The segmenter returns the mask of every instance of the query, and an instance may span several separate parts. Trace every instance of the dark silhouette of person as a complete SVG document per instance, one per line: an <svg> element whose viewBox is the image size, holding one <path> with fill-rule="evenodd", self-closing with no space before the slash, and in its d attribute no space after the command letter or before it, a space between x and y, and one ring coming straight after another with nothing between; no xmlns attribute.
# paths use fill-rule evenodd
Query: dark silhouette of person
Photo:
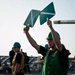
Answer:
<svg viewBox="0 0 75 75"><path fill-rule="evenodd" d="M26 74L26 72L30 73L29 62L29 57L26 52L24 52L25 62L24 70Z"/></svg>
<svg viewBox="0 0 75 75"><path fill-rule="evenodd" d="M11 51L9 51L10 63L11 67L12 65L12 61L15 54L14 48L13 46Z"/></svg>

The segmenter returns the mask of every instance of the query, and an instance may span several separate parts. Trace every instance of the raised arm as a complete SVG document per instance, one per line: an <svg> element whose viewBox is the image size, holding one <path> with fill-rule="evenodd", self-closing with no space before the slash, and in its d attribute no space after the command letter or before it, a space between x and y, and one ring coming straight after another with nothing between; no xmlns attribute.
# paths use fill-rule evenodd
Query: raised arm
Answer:
<svg viewBox="0 0 75 75"><path fill-rule="evenodd" d="M25 33L28 40L33 47L38 51L40 47L36 42L31 36L28 31L29 31L29 26L26 26L24 29L24 33Z"/></svg>
<svg viewBox="0 0 75 75"><path fill-rule="evenodd" d="M56 47L58 50L62 50L62 47L60 39L58 35L52 26L52 22L49 20L47 20L47 24L51 31L54 43L55 43Z"/></svg>

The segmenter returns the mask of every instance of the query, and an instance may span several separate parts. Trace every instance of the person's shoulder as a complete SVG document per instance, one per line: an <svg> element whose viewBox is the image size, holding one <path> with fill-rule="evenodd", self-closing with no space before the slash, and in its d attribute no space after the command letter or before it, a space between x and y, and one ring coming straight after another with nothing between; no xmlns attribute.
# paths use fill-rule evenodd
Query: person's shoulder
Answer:
<svg viewBox="0 0 75 75"><path fill-rule="evenodd" d="M62 50L66 50L66 48L64 44L60 44L62 45Z"/></svg>
<svg viewBox="0 0 75 75"><path fill-rule="evenodd" d="M68 54L66 55L70 55L71 54L70 50L66 49L66 48L64 44L62 44L63 50L61 51L64 51Z"/></svg>
<svg viewBox="0 0 75 75"><path fill-rule="evenodd" d="M22 54L21 53L17 53L18 58L19 57L22 57Z"/></svg>
<svg viewBox="0 0 75 75"><path fill-rule="evenodd" d="M12 50L8 51L11 52L12 52Z"/></svg>
<svg viewBox="0 0 75 75"><path fill-rule="evenodd" d="M16 54L21 55L22 55L20 52Z"/></svg>
<svg viewBox="0 0 75 75"><path fill-rule="evenodd" d="M66 46L64 44L60 44L64 47Z"/></svg>
<svg viewBox="0 0 75 75"><path fill-rule="evenodd" d="M70 50L66 49L67 54L70 55L71 54Z"/></svg>
<svg viewBox="0 0 75 75"><path fill-rule="evenodd" d="M11 50L10 49L9 53L13 53L15 51Z"/></svg>

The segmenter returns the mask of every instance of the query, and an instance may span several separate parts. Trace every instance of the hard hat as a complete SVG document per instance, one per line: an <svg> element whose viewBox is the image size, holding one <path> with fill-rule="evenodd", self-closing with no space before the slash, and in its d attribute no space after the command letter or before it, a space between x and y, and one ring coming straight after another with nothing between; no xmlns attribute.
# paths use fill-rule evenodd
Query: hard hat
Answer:
<svg viewBox="0 0 75 75"><path fill-rule="evenodd" d="M19 42L15 42L13 46L14 48L17 47L21 47L21 46Z"/></svg>
<svg viewBox="0 0 75 75"><path fill-rule="evenodd" d="M49 48L47 43L46 45L45 43L45 48L48 49Z"/></svg>
<svg viewBox="0 0 75 75"><path fill-rule="evenodd" d="M47 40L53 39L51 31L48 35ZM58 32L56 32L59 38L60 40L60 36Z"/></svg>

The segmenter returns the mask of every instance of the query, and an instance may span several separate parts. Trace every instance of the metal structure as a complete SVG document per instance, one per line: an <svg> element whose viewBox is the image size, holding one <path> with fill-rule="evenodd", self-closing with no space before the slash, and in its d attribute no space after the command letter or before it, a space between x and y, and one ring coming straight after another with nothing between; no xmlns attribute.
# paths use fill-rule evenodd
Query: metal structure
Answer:
<svg viewBox="0 0 75 75"><path fill-rule="evenodd" d="M53 24L75 24L75 20L57 20L53 22L55 23Z"/></svg>

